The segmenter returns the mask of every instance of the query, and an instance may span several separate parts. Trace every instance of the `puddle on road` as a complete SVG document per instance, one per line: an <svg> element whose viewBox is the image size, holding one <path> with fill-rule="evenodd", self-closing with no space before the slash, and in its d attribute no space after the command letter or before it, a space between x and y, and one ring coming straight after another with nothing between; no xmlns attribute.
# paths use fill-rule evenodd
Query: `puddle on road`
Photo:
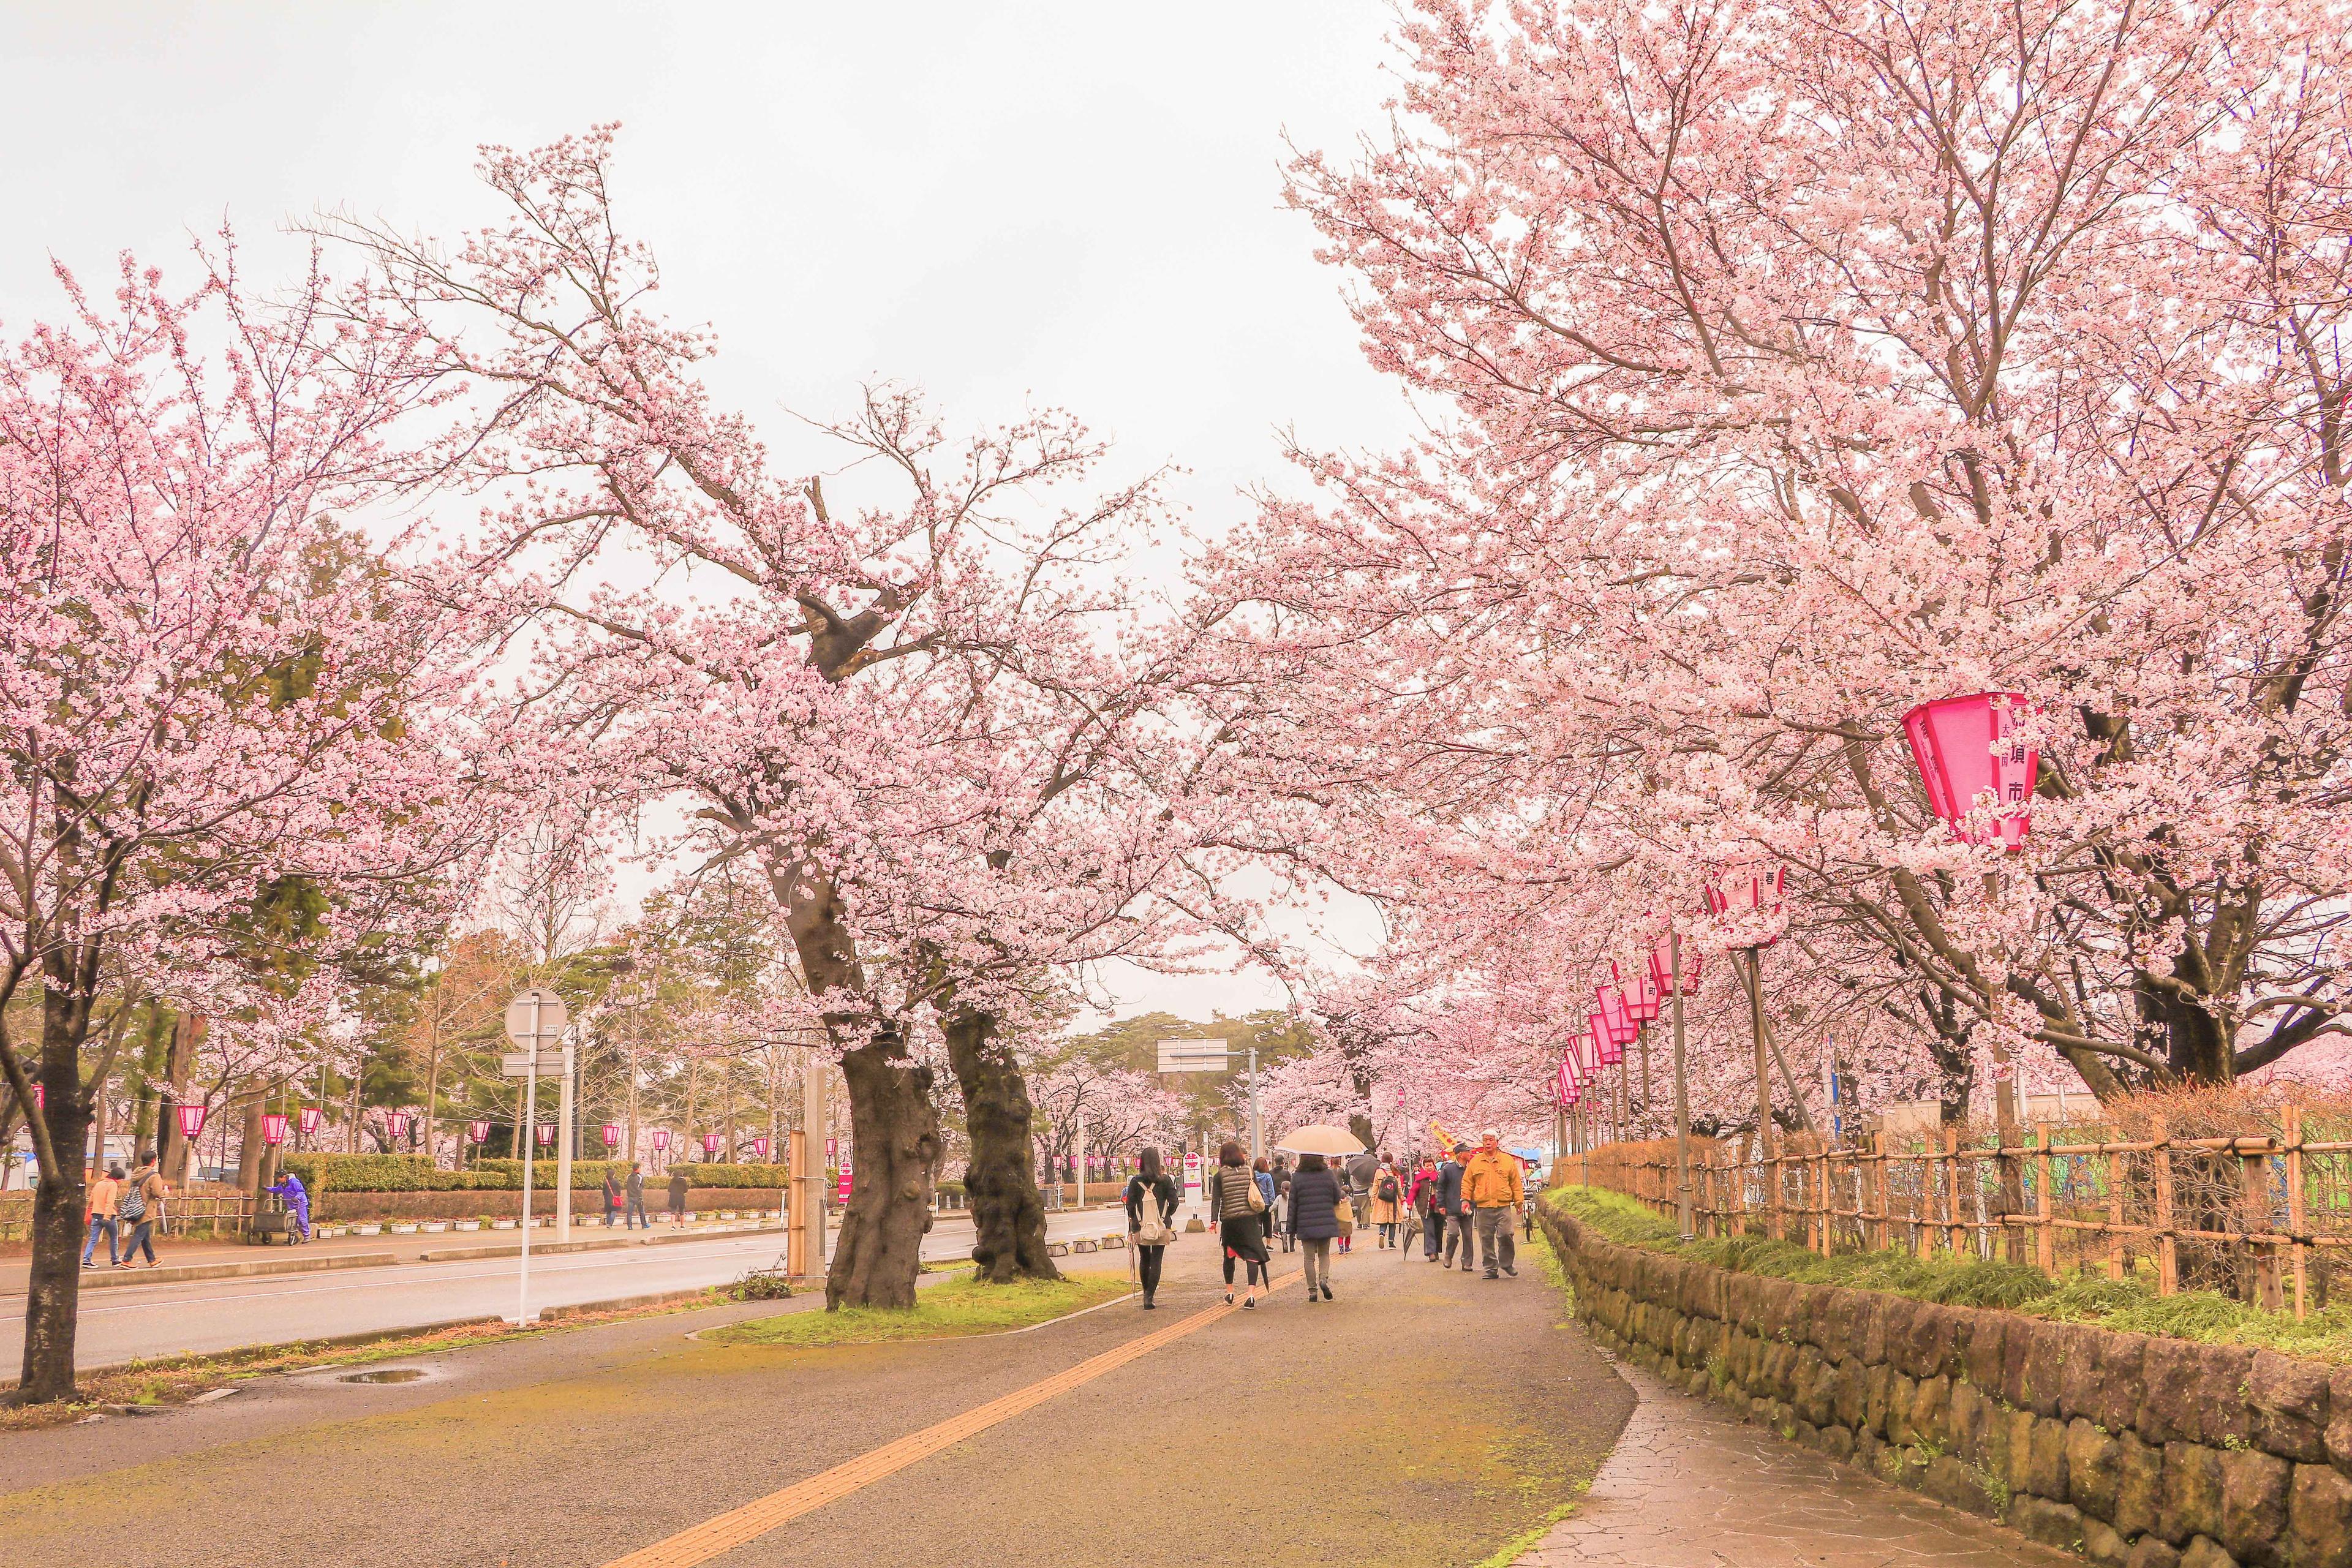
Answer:
<svg viewBox="0 0 2352 1568"><path fill-rule="evenodd" d="M361 1384L406 1384L425 1380L433 1375L428 1370L418 1368L390 1368L346 1374L335 1380L341 1383Z"/></svg>

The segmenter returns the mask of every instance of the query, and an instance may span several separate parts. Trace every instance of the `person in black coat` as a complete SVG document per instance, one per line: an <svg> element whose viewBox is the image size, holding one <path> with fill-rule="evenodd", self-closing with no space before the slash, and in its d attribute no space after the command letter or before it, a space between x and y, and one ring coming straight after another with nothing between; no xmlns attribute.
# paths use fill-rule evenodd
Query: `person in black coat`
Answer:
<svg viewBox="0 0 2352 1568"><path fill-rule="evenodd" d="M1457 1240L1461 1250L1461 1268L1465 1272L1474 1268L1475 1240L1471 1223L1471 1211L1463 1195L1465 1167L1458 1150L1448 1152L1439 1168L1438 1202L1448 1222L1441 1267L1452 1267Z"/></svg>
<svg viewBox="0 0 2352 1568"><path fill-rule="evenodd" d="M1347 1200L1339 1177L1329 1169L1324 1155L1302 1153L1290 1187L1286 1232L1302 1243L1303 1261L1308 1300L1333 1299L1329 1280L1330 1241L1339 1235L1338 1206Z"/></svg>
<svg viewBox="0 0 2352 1568"><path fill-rule="evenodd" d="M1139 1157L1139 1173L1131 1179L1125 1191L1125 1204L1131 1246L1136 1246L1144 1310L1155 1310L1155 1293L1160 1279L1166 1244L1146 1246L1133 1240L1143 1232L1147 1204L1156 1209L1157 1222L1153 1233L1173 1236L1172 1223L1179 1199L1172 1181L1164 1173L1157 1147L1146 1147Z"/></svg>

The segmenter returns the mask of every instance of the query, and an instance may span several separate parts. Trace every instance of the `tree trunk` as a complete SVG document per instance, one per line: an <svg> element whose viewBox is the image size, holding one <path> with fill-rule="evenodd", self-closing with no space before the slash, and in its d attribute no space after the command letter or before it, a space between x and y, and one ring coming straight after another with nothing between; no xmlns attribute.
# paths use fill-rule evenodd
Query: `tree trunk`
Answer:
<svg viewBox="0 0 2352 1568"><path fill-rule="evenodd" d="M1376 1142L1374 1126L1369 1115L1360 1111L1350 1113L1348 1124L1349 1132L1364 1144L1368 1150L1375 1147Z"/></svg>
<svg viewBox="0 0 2352 1568"><path fill-rule="evenodd" d="M911 1065L908 1049L896 1032L885 1032L841 1058L852 1111L853 1179L826 1286L828 1310L845 1305L912 1309L919 1267L920 1240L930 1226L929 1199L942 1142L931 1095L934 1075L929 1067Z"/></svg>
<svg viewBox="0 0 2352 1568"><path fill-rule="evenodd" d="M264 1118L267 1104L266 1087L259 1079L249 1079L240 1095L243 1114L237 1185L247 1194L258 1194L262 1184L264 1142Z"/></svg>
<svg viewBox="0 0 2352 1568"><path fill-rule="evenodd" d="M196 1167L193 1142L180 1134L176 1110L185 1100L188 1082L194 1069L196 1048L206 1028L203 1017L183 1013L175 1018L172 1033L165 1091L159 1110L156 1143L161 1172L177 1187L185 1188Z"/></svg>
<svg viewBox="0 0 2352 1568"><path fill-rule="evenodd" d="M969 1145L966 1186L975 1230L972 1256L979 1279L999 1284L1021 1279L1051 1280L1061 1277L1047 1253L1045 1214L1034 1174L1031 1125L1032 1107L1022 1073L1007 1043L997 1034L992 1016L960 1010L944 1026L950 1058L966 1108Z"/></svg>
<svg viewBox="0 0 2352 1568"><path fill-rule="evenodd" d="M54 1159L43 1163L36 1190L20 1380L9 1400L22 1405L69 1398L75 1391L75 1349L86 1187L81 1153L91 1126L91 1100L81 1080L80 1047L88 1028L89 996L73 994L57 984L62 974L71 984L70 966L51 963L42 1009L43 1047L38 1077L44 1098L42 1115Z"/></svg>

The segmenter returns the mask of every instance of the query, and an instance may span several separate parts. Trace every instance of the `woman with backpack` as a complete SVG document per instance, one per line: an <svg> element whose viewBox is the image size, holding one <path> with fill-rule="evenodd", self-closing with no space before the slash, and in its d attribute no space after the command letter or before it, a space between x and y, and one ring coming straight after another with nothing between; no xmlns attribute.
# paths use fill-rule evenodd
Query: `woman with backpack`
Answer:
<svg viewBox="0 0 2352 1568"><path fill-rule="evenodd" d="M1172 1223L1179 1202L1173 1183L1164 1172L1157 1147L1145 1147L1138 1159L1138 1173L1126 1187L1124 1198L1130 1242L1136 1257L1143 1298L1142 1310L1156 1310L1154 1298L1160 1279L1166 1247L1175 1239Z"/></svg>
<svg viewBox="0 0 2352 1568"><path fill-rule="evenodd" d="M161 1267L152 1239L161 1217L162 1205L167 1190L152 1152L141 1151L135 1169L118 1201L118 1222L131 1228L123 1242L120 1268L132 1268L134 1257L143 1248L149 1268Z"/></svg>
<svg viewBox="0 0 2352 1568"><path fill-rule="evenodd" d="M1208 1196L1209 1217L1218 1227L1223 1252L1224 1300L1230 1305L1234 1300L1234 1265L1237 1259L1245 1265L1244 1308L1255 1308L1258 1284L1270 1284L1270 1259L1265 1243L1266 1234L1262 1217L1266 1205L1254 1173L1238 1142L1228 1140L1220 1150L1218 1168L1211 1180Z"/></svg>
<svg viewBox="0 0 2352 1568"><path fill-rule="evenodd" d="M1384 1151L1380 1156L1380 1166L1372 1180L1369 1222L1378 1227L1378 1247L1390 1249L1398 1246L1398 1234L1402 1221L1405 1193L1403 1177L1397 1168L1391 1154Z"/></svg>

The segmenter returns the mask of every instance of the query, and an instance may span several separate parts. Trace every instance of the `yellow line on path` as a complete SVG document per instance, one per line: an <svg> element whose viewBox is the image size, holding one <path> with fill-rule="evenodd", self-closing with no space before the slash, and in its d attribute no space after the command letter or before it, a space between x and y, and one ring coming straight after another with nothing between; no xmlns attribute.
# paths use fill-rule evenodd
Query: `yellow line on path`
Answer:
<svg viewBox="0 0 2352 1568"><path fill-rule="evenodd" d="M827 1503L850 1495L961 1441L1082 1385L1242 1309L1221 1302L1096 1355L1064 1371L870 1451L842 1465L728 1511L611 1563L604 1568L695 1568ZM1295 1271L1271 1283L1268 1294L1303 1277Z"/></svg>

